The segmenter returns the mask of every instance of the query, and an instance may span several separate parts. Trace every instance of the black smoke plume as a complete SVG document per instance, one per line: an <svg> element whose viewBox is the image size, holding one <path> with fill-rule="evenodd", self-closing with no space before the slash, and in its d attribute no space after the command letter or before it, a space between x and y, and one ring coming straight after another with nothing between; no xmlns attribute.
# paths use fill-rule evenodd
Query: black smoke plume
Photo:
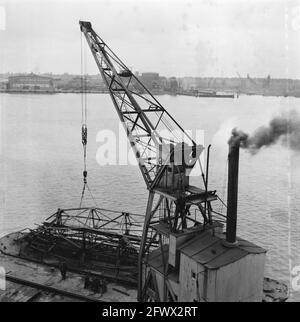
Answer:
<svg viewBox="0 0 300 322"><path fill-rule="evenodd" d="M236 129L236 128L232 130L232 135L228 143L231 144L238 141L240 142L240 146L248 150L253 154L257 153L260 149L266 147L279 143L283 144L283 145L296 151L300 151L300 117L298 113L294 110L283 114L274 118L269 122L268 126L262 126L255 130L252 135L247 134L240 130Z"/></svg>

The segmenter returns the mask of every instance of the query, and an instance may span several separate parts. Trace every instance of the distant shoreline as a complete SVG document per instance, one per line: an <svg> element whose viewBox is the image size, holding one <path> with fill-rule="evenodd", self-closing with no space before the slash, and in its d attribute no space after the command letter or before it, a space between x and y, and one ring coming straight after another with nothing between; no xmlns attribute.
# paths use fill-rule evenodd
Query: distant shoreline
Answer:
<svg viewBox="0 0 300 322"><path fill-rule="evenodd" d="M0 93L13 94L29 94L44 95L67 94L85 94L83 93L90 94L109 94L109 92L107 91L87 91L67 90L45 91L16 91L4 90L0 90ZM228 97L223 97L222 94L216 96L191 94L192 93L179 93L165 92L161 92L157 93L153 92L152 94L156 96L166 95L177 96L189 96L197 98L233 98L228 95ZM253 93L234 93L234 98L236 98L240 96L254 96L277 97L291 97L300 98L300 95L290 94L279 94Z"/></svg>
<svg viewBox="0 0 300 322"><path fill-rule="evenodd" d="M136 76L150 91L154 95L183 95L201 97L225 97L244 95L253 95L283 97L300 97L300 79L287 79L273 78L269 75L264 78L253 78L248 75L244 77L204 77L165 77L158 74L151 72L138 74ZM106 93L108 92L99 74L91 75L85 75L83 79L83 75L63 74L0 74L0 92L15 93L38 93L42 94L69 93L83 93L83 81L85 82L85 88L87 93ZM143 88L134 83L132 85L135 91L143 92Z"/></svg>

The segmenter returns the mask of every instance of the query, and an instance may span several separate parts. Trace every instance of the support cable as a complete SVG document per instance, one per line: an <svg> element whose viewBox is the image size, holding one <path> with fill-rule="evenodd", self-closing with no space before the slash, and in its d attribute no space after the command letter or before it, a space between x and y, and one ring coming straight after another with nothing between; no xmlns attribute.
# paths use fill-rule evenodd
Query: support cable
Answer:
<svg viewBox="0 0 300 322"><path fill-rule="evenodd" d="M83 149L83 186L80 203L79 208L81 208L84 195L87 187L89 191L90 190L88 186L87 185L87 153L86 146L87 148L87 110L86 77L86 56L83 52L82 33L81 34L81 121L82 125L81 129L81 133Z"/></svg>

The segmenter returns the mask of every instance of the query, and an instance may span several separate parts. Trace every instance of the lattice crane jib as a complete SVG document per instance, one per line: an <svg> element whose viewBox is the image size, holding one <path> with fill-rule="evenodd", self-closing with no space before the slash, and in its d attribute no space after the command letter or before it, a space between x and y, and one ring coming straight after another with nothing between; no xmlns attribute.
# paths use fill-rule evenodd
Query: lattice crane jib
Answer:
<svg viewBox="0 0 300 322"><path fill-rule="evenodd" d="M202 151L202 147L196 144L192 139L173 118L130 70L117 56L109 47L96 33L92 28L91 23L80 21L81 30L85 36L96 63L111 97L115 108L128 136L131 145L136 157L144 179L148 189L152 189L162 184L162 179L170 163L177 164L175 175L180 171L182 182L186 179L184 175L186 169L190 169L195 163ZM179 167L182 160L186 161L187 167ZM184 153L183 157L180 152Z"/></svg>
<svg viewBox="0 0 300 322"><path fill-rule="evenodd" d="M90 22L80 21L80 27L85 37L111 98L120 120L124 127L137 160L146 185L149 191L149 195L139 254L139 264L138 299L143 301L148 299L151 281L151 269L148 269L147 258L154 240L160 244L162 255L165 239L161 229L154 229L154 223L163 222L169 233L177 233L192 226L196 226L200 223L192 215L191 207L196 207L203 219L204 226L212 223L211 218L212 209L211 201L218 199L214 191L207 191L207 176L204 175L199 157L204 148L202 145L198 145L166 110L141 82L98 35L93 29ZM191 186L189 182L189 174L197 162L199 162L202 175L203 188ZM168 262L163 259L165 276L168 276ZM163 298L168 299L167 291Z"/></svg>

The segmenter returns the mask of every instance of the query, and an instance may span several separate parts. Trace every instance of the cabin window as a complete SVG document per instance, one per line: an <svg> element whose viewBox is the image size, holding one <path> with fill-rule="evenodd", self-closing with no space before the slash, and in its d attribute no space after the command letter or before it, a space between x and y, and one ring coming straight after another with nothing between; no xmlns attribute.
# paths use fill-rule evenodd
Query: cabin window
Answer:
<svg viewBox="0 0 300 322"><path fill-rule="evenodd" d="M196 278L196 273L193 271L191 271L191 276L194 281Z"/></svg>

